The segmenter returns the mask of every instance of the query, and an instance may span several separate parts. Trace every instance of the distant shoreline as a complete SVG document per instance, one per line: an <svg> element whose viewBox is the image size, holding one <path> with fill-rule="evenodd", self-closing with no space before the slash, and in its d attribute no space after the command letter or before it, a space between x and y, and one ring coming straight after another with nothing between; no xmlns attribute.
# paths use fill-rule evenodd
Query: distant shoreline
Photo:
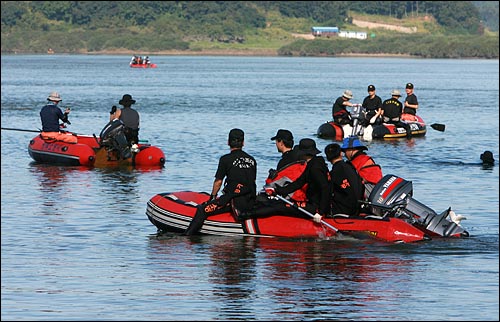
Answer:
<svg viewBox="0 0 500 322"><path fill-rule="evenodd" d="M21 53L15 52L2 52L2 54L25 55L36 54L44 54L51 55L55 54L80 55L117 55L164 56L246 56L250 57L254 56L275 57L394 57L419 58L408 54L386 54L376 53L372 54L362 53L343 53L332 56L330 55L302 56L290 56L278 55L277 50L273 49L215 49L193 50L168 50L155 52L147 51L142 52L122 49L117 50L105 50L93 52L80 51L73 53L59 53L55 51L44 53L33 53L25 52Z"/></svg>

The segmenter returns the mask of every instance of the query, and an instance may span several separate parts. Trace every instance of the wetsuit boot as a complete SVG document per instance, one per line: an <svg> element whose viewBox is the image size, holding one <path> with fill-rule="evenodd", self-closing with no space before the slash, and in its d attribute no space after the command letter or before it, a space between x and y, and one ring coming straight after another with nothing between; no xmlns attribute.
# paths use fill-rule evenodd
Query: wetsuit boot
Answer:
<svg viewBox="0 0 500 322"><path fill-rule="evenodd" d="M202 206L198 206L197 210L195 214L188 227L184 233L184 235L189 236L196 234L197 234L203 225L204 222L207 217L207 216Z"/></svg>

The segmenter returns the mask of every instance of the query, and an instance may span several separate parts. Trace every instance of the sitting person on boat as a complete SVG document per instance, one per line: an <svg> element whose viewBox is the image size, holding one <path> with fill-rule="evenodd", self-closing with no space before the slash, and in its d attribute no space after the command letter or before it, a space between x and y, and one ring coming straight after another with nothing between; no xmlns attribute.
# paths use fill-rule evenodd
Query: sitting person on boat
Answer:
<svg viewBox="0 0 500 322"><path fill-rule="evenodd" d="M277 170L279 170L288 164L289 164L298 160L297 154L295 150L293 150L294 142L293 134L289 130L283 129L279 129L276 135L270 138L275 141L276 147L277 149L282 155L277 165Z"/></svg>
<svg viewBox="0 0 500 322"><path fill-rule="evenodd" d="M360 200L364 200L365 187L360 176L351 162L343 160L340 145L336 143L332 143L325 147L325 153L327 160L332 163L332 169L330 172L331 213L331 215L341 214L352 215L358 215L361 207Z"/></svg>
<svg viewBox="0 0 500 322"><path fill-rule="evenodd" d="M348 100L353 99L353 95L351 90L345 90L342 96L337 98L332 107L332 115L334 122L343 125L348 124L352 124L352 118L349 112L346 107L348 106L351 107L355 105Z"/></svg>
<svg viewBox="0 0 500 322"><path fill-rule="evenodd" d="M68 143L77 143L77 137L70 133L61 132L60 127L59 120L64 122L70 124L68 120L68 116L70 112L70 108L66 108L64 114L61 109L57 105L62 99L58 92L51 92L47 99L48 103L41 109L40 114L42 125L42 129L41 136L44 140L48 140L61 141Z"/></svg>
<svg viewBox="0 0 500 322"><path fill-rule="evenodd" d="M118 109L114 105L110 113L110 122L114 119L120 119L123 123L125 127L125 134L130 146L133 146L139 143L138 135L140 126L140 114L130 106L136 102L130 94L125 94L119 102L124 108Z"/></svg>
<svg viewBox="0 0 500 322"><path fill-rule="evenodd" d="M357 171L363 180L364 184L368 183L372 184L376 184L383 177L382 170L380 165L376 164L372 157L368 156L364 151L369 149L362 144L357 136L350 136L344 139L341 148L344 153L346 158L350 161Z"/></svg>
<svg viewBox="0 0 500 322"><path fill-rule="evenodd" d="M314 214L314 221L319 223L323 217L329 214L330 209L329 186L329 175L328 168L323 157L316 155L321 152L316 148L315 140L306 138L301 140L297 148L297 153L298 157L305 161L305 168L299 177L293 181L283 186L267 184L266 186L265 193L270 196L278 194L282 196L288 196L294 204L305 209ZM237 219L244 220L249 218L280 214L304 217L303 213L297 209L286 204L281 201L268 198L268 202L259 202L250 210L246 212L241 212ZM296 194L297 191L302 191L302 193Z"/></svg>
<svg viewBox="0 0 500 322"><path fill-rule="evenodd" d="M244 211L252 207L256 198L256 185L257 161L250 155L242 150L244 143L244 132L240 129L235 128L229 132L228 141L228 145L230 148L230 153L223 155L219 160L218 166L213 184L210 200L198 206L196 213L189 225L184 234L189 236L198 233L207 217L232 210L237 216L240 211ZM217 199L217 195L222 186L225 177L225 182L222 195Z"/></svg>
<svg viewBox="0 0 500 322"><path fill-rule="evenodd" d="M138 58L135 54L134 57L133 55L130 62L130 66L131 65L137 64Z"/></svg>
<svg viewBox="0 0 500 322"><path fill-rule="evenodd" d="M389 123L393 124L397 127L402 127L405 129L407 138L411 138L412 136L410 125L408 123L401 121L401 117L403 110L403 104L398 100L401 96L400 91L394 88L391 92L391 98L385 100L382 105L382 110L383 120L385 123Z"/></svg>
<svg viewBox="0 0 500 322"><path fill-rule="evenodd" d="M376 93L376 89L374 85L368 85L368 95L364 99L362 105L366 112L365 118L362 122L362 126L367 126L371 124L378 124L382 123L381 114L382 116L382 101L380 97Z"/></svg>

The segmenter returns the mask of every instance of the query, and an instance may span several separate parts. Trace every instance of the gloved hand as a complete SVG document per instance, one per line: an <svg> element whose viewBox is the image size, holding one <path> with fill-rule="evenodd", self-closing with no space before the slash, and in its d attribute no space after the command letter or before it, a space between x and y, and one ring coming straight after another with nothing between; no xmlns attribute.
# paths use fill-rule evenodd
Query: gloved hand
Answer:
<svg viewBox="0 0 500 322"><path fill-rule="evenodd" d="M267 185L265 186L264 187L265 193L269 196L276 196L276 192L275 188L272 187L268 185Z"/></svg>
<svg viewBox="0 0 500 322"><path fill-rule="evenodd" d="M111 115L115 113L117 110L117 106L113 105L110 112Z"/></svg>
<svg viewBox="0 0 500 322"><path fill-rule="evenodd" d="M211 195L209 201L215 200L217 198L217 194L213 195Z"/></svg>
<svg viewBox="0 0 500 322"><path fill-rule="evenodd" d="M276 169L271 169L273 168L269 169L268 174L268 178L272 180L275 178L278 173Z"/></svg>
<svg viewBox="0 0 500 322"><path fill-rule="evenodd" d="M317 223L320 223L322 218L322 216L320 214L316 213L315 213L313 217L313 221Z"/></svg>

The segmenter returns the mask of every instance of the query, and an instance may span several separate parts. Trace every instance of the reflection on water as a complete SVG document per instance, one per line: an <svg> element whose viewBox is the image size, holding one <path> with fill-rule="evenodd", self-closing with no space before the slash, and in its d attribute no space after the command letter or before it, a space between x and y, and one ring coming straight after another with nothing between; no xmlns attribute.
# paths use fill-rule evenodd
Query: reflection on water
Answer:
<svg viewBox="0 0 500 322"><path fill-rule="evenodd" d="M157 57L158 69L138 71L130 68L123 56L48 55L2 55L1 127L40 128L39 111L49 91L57 89L72 108L72 131L87 134L97 133L108 121L110 108L127 92L137 99L136 107L141 114L141 136L163 150L168 158L164 169L99 168L87 169L33 164L26 148L34 133L2 130L2 201L2 320L285 320L498 320L498 224L499 166L483 167L478 156L487 149L498 159L498 69L498 60L455 60L281 57ZM369 79L373 79L382 98L411 80L421 104L419 113L428 124L435 122L446 124L445 133L429 128L425 137L367 142L368 152L387 174L393 174L413 182L413 197L439 212L451 206L454 211L467 217L462 223L472 236L468 239L442 240L406 245L389 245L368 240L289 240L203 236L191 238L172 234L156 236L156 227L149 222L145 213L147 200L158 193L184 190L205 191L211 188L219 156L228 152L227 135L229 128L238 127L245 131L245 149L258 161L257 186L262 186L270 168L274 168L280 156L271 138L279 128L291 129L296 142L305 137L315 138L319 150L332 142L314 137L318 126L331 117L331 102L348 87L361 102ZM472 124L457 116L455 101L475 116ZM471 93L480 93L482 106ZM131 78L142 86L131 87Z"/></svg>

